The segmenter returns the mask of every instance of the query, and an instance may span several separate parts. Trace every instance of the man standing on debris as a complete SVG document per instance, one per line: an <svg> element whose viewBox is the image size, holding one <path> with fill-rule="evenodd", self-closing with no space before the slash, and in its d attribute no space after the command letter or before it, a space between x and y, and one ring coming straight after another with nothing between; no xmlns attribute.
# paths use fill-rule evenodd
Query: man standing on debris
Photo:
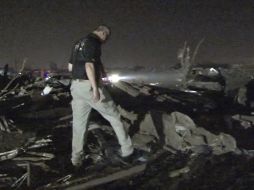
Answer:
<svg viewBox="0 0 254 190"><path fill-rule="evenodd" d="M76 42L73 48L68 68L72 73L73 78L71 88L71 94L73 98L72 102L73 120L73 128L72 151L72 156L71 160L73 165L76 167L80 167L84 158L83 146L86 141L86 137L88 124L89 115L92 108L98 111L104 118L110 122L116 134L118 141L121 146L121 156L127 158L133 153L133 148L131 140L124 127L120 119L120 114L115 104L106 90L103 86L101 79L104 71L101 61L101 45L107 40L110 35L110 29L106 26L98 26L93 32Z"/></svg>

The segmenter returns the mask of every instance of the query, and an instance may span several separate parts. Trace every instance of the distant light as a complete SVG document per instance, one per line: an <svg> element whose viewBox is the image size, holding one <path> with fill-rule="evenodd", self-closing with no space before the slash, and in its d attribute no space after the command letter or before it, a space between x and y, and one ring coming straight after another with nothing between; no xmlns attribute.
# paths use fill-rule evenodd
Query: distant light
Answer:
<svg viewBox="0 0 254 190"><path fill-rule="evenodd" d="M148 83L153 86L159 85L159 83L157 82L155 83Z"/></svg>
<svg viewBox="0 0 254 190"><path fill-rule="evenodd" d="M113 74L109 76L108 79L110 82L115 83L119 82L120 78L121 77L117 74Z"/></svg>
<svg viewBox="0 0 254 190"><path fill-rule="evenodd" d="M189 90L188 89L184 90L184 92L196 94L199 94L199 92L193 90Z"/></svg>
<svg viewBox="0 0 254 190"><path fill-rule="evenodd" d="M103 81L108 81L108 78L107 77L103 77L102 80Z"/></svg>
<svg viewBox="0 0 254 190"><path fill-rule="evenodd" d="M46 81L50 79L52 77L48 76L45 78Z"/></svg>

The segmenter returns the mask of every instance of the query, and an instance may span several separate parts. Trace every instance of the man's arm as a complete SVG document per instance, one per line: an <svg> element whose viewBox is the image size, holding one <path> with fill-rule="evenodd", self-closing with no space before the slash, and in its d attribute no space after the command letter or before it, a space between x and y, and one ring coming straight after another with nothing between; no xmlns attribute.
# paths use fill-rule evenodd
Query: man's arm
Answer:
<svg viewBox="0 0 254 190"><path fill-rule="evenodd" d="M91 62L86 62L85 67L86 73L89 80L91 84L93 92L93 99L95 103L99 101L100 99L100 94L98 89L98 85L96 81L95 71L94 64Z"/></svg>

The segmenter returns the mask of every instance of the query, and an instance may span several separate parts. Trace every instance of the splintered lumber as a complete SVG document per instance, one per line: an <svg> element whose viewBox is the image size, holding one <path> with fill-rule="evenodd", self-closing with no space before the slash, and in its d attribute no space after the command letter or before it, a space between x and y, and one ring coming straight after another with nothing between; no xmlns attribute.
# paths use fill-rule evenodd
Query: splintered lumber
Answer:
<svg viewBox="0 0 254 190"><path fill-rule="evenodd" d="M45 110L41 110L32 112L24 113L19 114L20 117L30 119L49 119L65 116L71 112L72 111L68 108L52 108Z"/></svg>
<svg viewBox="0 0 254 190"><path fill-rule="evenodd" d="M74 179L71 178L75 177L71 174L70 174L60 179L59 179L54 183L49 184L38 189L39 190L52 189L56 189L77 190L82 190L87 189L94 188L97 186L112 182L127 177L133 176L145 171L147 164L140 164L142 165L137 165L127 169L118 170L113 173L107 174L106 175L102 173L98 175L99 174L94 174L88 175Z"/></svg>
<svg viewBox="0 0 254 190"><path fill-rule="evenodd" d="M137 97L140 93L140 91L129 84L121 81L118 82L113 84L115 85L115 86L123 91L128 94L132 96L133 97Z"/></svg>
<svg viewBox="0 0 254 190"><path fill-rule="evenodd" d="M24 95L22 96L18 96L11 98L9 98L5 100L0 100L0 114L7 114L7 113L19 110L23 107L25 108L25 105L27 105L31 103L32 101L30 95Z"/></svg>
<svg viewBox="0 0 254 190"><path fill-rule="evenodd" d="M139 173L145 170L146 168L146 164L141 164L143 165L138 165L128 169L119 171L114 173L100 178L92 179L91 180L84 183L67 188L65 189L70 190L82 190L92 188L97 186L100 185L104 184L117 180L134 175Z"/></svg>

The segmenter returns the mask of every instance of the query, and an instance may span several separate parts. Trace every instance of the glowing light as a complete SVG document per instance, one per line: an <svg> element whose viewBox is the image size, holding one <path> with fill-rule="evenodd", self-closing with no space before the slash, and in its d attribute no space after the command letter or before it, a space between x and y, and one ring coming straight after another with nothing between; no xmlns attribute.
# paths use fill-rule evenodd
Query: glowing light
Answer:
<svg viewBox="0 0 254 190"><path fill-rule="evenodd" d="M52 77L48 76L45 78L46 81L50 79Z"/></svg>
<svg viewBox="0 0 254 190"><path fill-rule="evenodd" d="M153 86L159 85L159 82L154 82L156 83L148 83Z"/></svg>
<svg viewBox="0 0 254 190"><path fill-rule="evenodd" d="M117 83L120 79L119 75L117 74L113 74L108 77L109 81L113 83Z"/></svg>

